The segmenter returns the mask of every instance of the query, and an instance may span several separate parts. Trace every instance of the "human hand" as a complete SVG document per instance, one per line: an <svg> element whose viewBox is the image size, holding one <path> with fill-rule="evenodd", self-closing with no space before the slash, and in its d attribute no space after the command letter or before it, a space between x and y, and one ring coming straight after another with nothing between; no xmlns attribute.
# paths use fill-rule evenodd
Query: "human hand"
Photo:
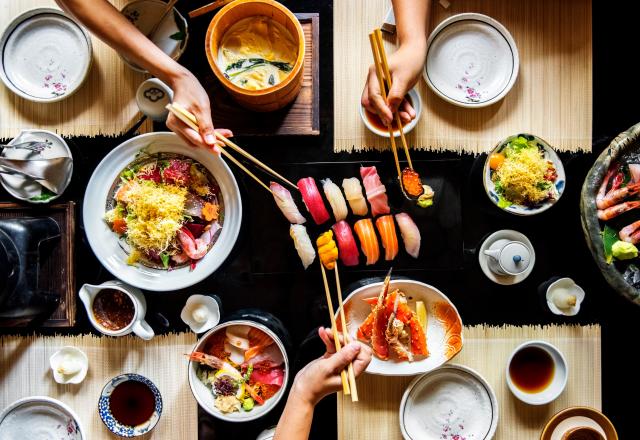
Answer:
<svg viewBox="0 0 640 440"><path fill-rule="evenodd" d="M331 330L320 327L317 332L327 348L324 355L306 365L296 376L291 393L315 406L321 399L327 395L342 389L341 372L353 361L354 376L358 377L364 371L371 360L372 351L369 347L359 342L355 341L343 346L341 350L337 352L335 346Z"/></svg>
<svg viewBox="0 0 640 440"><path fill-rule="evenodd" d="M174 96L173 101L180 104L193 114L194 114L197 120L199 128L199 132L195 131L179 119L173 113L169 113L166 123L168 127L190 145L208 148L218 153L222 144L216 137L214 130L226 137L232 137L233 133L227 129L214 129L212 121L209 97L206 92L197 79L192 73L185 69L181 69L180 72L173 76L170 82L170 85L174 92Z"/></svg>
<svg viewBox="0 0 640 440"><path fill-rule="evenodd" d="M362 94L361 103L364 108L373 113L377 114L386 125L390 124L394 118L393 113L398 111L401 119L404 124L411 122L416 116L415 110L404 97L410 89L414 87L421 75L426 55L426 44L417 43L401 45L396 52L388 56L388 63L392 81L392 86L388 93L386 103L380 90L376 69L374 65L370 66L366 83Z"/></svg>

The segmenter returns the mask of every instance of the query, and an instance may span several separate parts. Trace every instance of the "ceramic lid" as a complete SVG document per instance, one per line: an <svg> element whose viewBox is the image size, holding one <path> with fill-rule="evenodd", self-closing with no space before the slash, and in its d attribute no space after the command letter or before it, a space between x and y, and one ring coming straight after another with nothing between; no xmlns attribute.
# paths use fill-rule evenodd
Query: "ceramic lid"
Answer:
<svg viewBox="0 0 640 440"><path fill-rule="evenodd" d="M500 254L500 266L506 271L512 274L519 274L523 272L528 268L530 261L530 251L523 243L517 242L511 242L504 246Z"/></svg>

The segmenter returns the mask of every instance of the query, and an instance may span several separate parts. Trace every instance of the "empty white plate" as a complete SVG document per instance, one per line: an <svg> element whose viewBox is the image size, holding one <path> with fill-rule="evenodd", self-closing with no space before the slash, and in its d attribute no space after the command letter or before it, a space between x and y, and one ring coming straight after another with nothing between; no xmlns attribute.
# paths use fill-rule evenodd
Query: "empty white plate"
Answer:
<svg viewBox="0 0 640 440"><path fill-rule="evenodd" d="M490 105L502 99L509 91L517 78L519 66L519 58L516 44L509 32L497 21L485 15L474 13L465 13L450 17L439 24L431 34L428 40L427 60L423 74L425 81L435 93L450 103L465 107L482 107Z"/></svg>

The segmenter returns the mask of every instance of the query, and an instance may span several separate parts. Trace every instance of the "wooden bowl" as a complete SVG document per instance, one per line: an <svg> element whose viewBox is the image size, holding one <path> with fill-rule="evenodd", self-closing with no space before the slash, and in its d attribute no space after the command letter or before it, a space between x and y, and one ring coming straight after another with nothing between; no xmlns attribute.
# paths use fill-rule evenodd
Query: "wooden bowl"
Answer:
<svg viewBox="0 0 640 440"><path fill-rule="evenodd" d="M557 413L547 422L540 436L540 440L550 440L555 437L554 432L563 421L566 425L563 430L572 427L585 425L584 418L589 419L593 422L587 425L605 434L607 440L618 440L618 436L614 426L608 418L601 412L593 408L581 406L577 406L567 408ZM569 421L569 419L573 420L578 417L582 419L575 419L576 422ZM556 433L562 435L561 433Z"/></svg>
<svg viewBox="0 0 640 440"><path fill-rule="evenodd" d="M302 27L299 21L291 11L276 1L270 0L236 0L221 9L213 18L208 28L205 43L205 48L208 61L215 75L225 88L238 103L244 107L254 111L265 112L277 110L287 105L296 98L302 86L303 74L303 65L305 54L305 41ZM292 70L284 80L275 86L260 90L246 90L234 84L226 78L217 63L219 44L227 30L236 23L245 18L260 15L267 16L285 27L290 33L298 46L298 55Z"/></svg>

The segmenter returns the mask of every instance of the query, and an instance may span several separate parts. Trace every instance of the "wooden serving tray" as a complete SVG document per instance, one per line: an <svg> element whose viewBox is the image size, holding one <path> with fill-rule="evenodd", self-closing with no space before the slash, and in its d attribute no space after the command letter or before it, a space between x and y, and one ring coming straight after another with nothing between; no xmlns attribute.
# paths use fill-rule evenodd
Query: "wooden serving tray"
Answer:
<svg viewBox="0 0 640 440"><path fill-rule="evenodd" d="M207 76L203 81L205 89L209 92L212 109L213 122L216 127L224 127L232 130L236 136L251 135L312 135L316 136L320 134L319 111L319 13L300 13L296 15L302 26L305 37L306 50L305 55L302 87L298 96L294 102L281 110L265 113L253 112L242 107L234 100L218 81L213 74Z"/></svg>
<svg viewBox="0 0 640 440"><path fill-rule="evenodd" d="M0 203L0 218L7 219L13 219L27 217L50 217L59 223L61 235L59 243L52 250L51 255L43 266L40 274L39 287L47 290L60 292L60 302L58 308L40 326L62 328L72 327L75 323L76 306L75 295L74 247L75 227L75 202L68 202L59 204L26 206L13 203Z"/></svg>

